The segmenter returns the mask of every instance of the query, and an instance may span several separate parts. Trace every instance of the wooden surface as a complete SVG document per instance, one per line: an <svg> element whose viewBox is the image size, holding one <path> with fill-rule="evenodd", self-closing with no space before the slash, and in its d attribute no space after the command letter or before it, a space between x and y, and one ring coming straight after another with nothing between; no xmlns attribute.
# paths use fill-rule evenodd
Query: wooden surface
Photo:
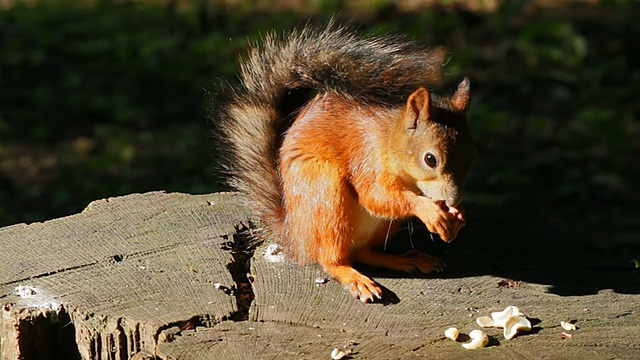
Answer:
<svg viewBox="0 0 640 360"><path fill-rule="evenodd" d="M320 281L325 277L316 265L303 267L287 262L267 262L261 248L244 264L232 245L244 238L233 235L250 221L235 194L187 195L156 192L96 201L80 214L43 223L16 225L0 229L0 302L4 304L0 324L2 359L153 359L329 359L333 348L352 350L352 359L486 359L534 358L539 359L640 359L640 274L628 264L609 256L585 239L573 238L565 233L552 235L537 226L497 220L495 215L469 212L471 220L453 245L430 240L426 234L414 234L413 243L445 258L449 266L445 275L410 275L365 268L386 290L384 304L361 304L333 281ZM442 336L444 329L455 325L465 334L476 328L475 318L514 304L534 322L534 330L507 341L499 329L486 329L491 338L490 347L469 351ZM248 270L255 298L247 313L230 290ZM561 339L560 320L574 320L579 328L570 339ZM406 234L400 236L398 252L408 245ZM505 287L498 284L506 278L522 281Z"/></svg>

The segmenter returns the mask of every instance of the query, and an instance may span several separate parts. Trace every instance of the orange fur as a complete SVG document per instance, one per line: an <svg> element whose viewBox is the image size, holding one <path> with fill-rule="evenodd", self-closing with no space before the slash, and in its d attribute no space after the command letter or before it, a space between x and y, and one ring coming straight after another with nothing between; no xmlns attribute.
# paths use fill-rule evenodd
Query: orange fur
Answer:
<svg viewBox="0 0 640 360"><path fill-rule="evenodd" d="M408 136L403 124L409 121L408 117L424 116L421 121L428 121L425 114L406 113L417 110L406 109L360 108L347 101L326 94L318 96L306 105L287 132L280 149L279 167L281 176L285 218L284 223L285 235L295 258L303 262L317 261L324 270L349 289L355 297L367 302L380 297L382 292L378 285L351 267L353 260L400 270L429 272L441 266L439 260L429 256L400 256L380 253L374 250L391 234L389 222L417 215L433 231L439 233L444 240L452 239L459 228L452 225L462 220L453 218L442 205L418 194L418 181L439 181L437 173L424 178L413 178L403 169L414 155L405 152L406 147L398 148L398 144L405 144L401 139ZM444 149L448 142L439 140L427 145ZM424 100L429 94L421 88L413 95ZM411 107L415 99L409 98L407 107ZM423 105L417 112L429 111Z"/></svg>

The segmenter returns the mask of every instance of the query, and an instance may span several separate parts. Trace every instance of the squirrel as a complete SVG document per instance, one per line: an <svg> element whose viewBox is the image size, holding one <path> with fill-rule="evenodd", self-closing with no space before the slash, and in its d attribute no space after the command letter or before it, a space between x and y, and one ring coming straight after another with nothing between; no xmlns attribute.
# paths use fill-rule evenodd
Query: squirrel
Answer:
<svg viewBox="0 0 640 360"><path fill-rule="evenodd" d="M250 48L248 58L240 61L240 84L229 87L229 98L218 119L223 142L230 154L225 170L229 173L229 185L244 194L260 225L254 234L257 241L268 240L282 243L287 254L300 263L316 262L356 298L366 303L382 299L382 287L352 267L356 262L409 272L442 271L441 259L414 250L402 256L379 251L403 219L416 216L445 242L453 240L466 221L460 205L463 188L474 158L474 148L466 117L470 99L470 81L465 77L451 96L437 95L426 89L440 82L445 53L441 47L427 48L400 36L367 37L348 27L331 21L325 28L308 26L282 37L275 34L266 35L261 45Z"/></svg>

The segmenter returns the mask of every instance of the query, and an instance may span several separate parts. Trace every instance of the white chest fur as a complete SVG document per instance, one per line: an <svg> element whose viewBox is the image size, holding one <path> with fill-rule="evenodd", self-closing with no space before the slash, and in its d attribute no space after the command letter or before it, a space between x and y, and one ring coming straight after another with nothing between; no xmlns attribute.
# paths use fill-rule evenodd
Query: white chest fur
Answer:
<svg viewBox="0 0 640 360"><path fill-rule="evenodd" d="M357 211L352 215L353 233L353 249L357 249L363 246L370 241L373 236L378 232L380 227L388 224L388 220L387 220L372 216L370 212L363 207L359 206Z"/></svg>

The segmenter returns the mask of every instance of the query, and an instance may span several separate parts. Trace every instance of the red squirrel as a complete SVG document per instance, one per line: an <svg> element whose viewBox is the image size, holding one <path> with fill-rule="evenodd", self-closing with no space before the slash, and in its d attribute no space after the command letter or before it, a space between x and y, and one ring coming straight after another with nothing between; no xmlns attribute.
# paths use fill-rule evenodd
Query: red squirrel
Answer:
<svg viewBox="0 0 640 360"><path fill-rule="evenodd" d="M451 96L436 95L426 88L439 82L445 52L440 48L426 48L399 36L365 37L345 27L332 23L321 29L308 27L284 37L270 35L241 62L240 84L230 90L230 100L223 110L220 122L224 141L231 155L228 167L231 186L243 193L259 224L255 237L283 244L289 255L300 263L316 262L355 297L363 302L372 302L382 297L382 289L378 284L352 267L352 263L357 262L409 272L417 270L426 273L441 269L442 262L437 258L414 250L401 256L379 250L403 219L415 216L446 242L454 239L466 220L460 206L463 188L474 158L474 149L466 118L470 95L470 83L466 77Z"/></svg>

